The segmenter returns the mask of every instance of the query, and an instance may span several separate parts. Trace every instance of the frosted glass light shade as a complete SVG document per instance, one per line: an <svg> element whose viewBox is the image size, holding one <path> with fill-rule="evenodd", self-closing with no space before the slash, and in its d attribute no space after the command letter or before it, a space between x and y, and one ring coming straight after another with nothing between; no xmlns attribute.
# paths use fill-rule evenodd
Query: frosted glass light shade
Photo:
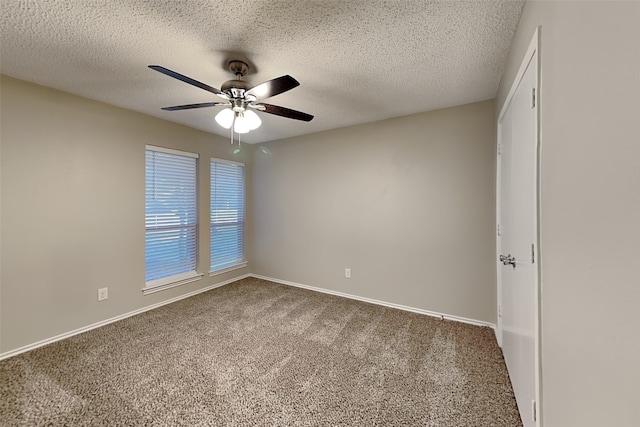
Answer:
<svg viewBox="0 0 640 427"><path fill-rule="evenodd" d="M241 115L238 115L235 120L234 127L234 131L239 134L242 134L247 133L250 131L247 120Z"/></svg>
<svg viewBox="0 0 640 427"><path fill-rule="evenodd" d="M244 119L246 122L250 131L258 128L261 124L261 120L258 115L254 112L250 110L246 110L243 114L244 114Z"/></svg>
<svg viewBox="0 0 640 427"><path fill-rule="evenodd" d="M229 129L233 126L235 132L240 134L247 133L251 130L257 129L261 124L261 120L255 112L248 110L246 110L240 113L235 113L231 108L225 108L218 113L215 117L216 122L224 128ZM235 115L235 121L233 120Z"/></svg>
<svg viewBox="0 0 640 427"><path fill-rule="evenodd" d="M233 123L234 114L235 114L230 108L226 108L222 110L215 116L215 118L216 122L221 126L227 129L231 128L231 127Z"/></svg>

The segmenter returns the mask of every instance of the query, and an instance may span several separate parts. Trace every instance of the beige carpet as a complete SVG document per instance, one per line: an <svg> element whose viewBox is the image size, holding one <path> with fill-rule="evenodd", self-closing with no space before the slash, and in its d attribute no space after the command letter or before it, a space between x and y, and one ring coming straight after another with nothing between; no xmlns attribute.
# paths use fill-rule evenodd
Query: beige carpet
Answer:
<svg viewBox="0 0 640 427"><path fill-rule="evenodd" d="M505 365L492 330L429 317L254 279L246 279L0 362L0 426L26 425L79 426L328 426L521 426Z"/></svg>

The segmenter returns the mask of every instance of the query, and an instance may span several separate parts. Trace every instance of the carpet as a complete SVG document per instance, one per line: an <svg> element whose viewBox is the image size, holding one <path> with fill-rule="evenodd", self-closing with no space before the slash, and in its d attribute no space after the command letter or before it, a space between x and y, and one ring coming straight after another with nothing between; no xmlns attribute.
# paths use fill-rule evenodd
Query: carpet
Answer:
<svg viewBox="0 0 640 427"><path fill-rule="evenodd" d="M449 321L256 279L248 278L1 361L0 366L0 426L382 426L521 426L505 364L492 329Z"/></svg>

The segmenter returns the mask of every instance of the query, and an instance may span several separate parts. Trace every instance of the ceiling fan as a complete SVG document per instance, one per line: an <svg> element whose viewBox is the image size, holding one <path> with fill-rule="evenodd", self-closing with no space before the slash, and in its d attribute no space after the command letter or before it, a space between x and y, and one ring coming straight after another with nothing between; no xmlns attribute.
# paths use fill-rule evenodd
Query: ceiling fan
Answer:
<svg viewBox="0 0 640 427"><path fill-rule="evenodd" d="M216 122L225 128L231 129L231 141L233 145L233 133L246 133L260 126L261 120L253 110L263 112L301 121L311 121L314 116L306 113L275 105L261 102L265 99L285 92L297 87L300 83L290 75L286 75L252 86L242 78L248 73L249 67L245 62L237 60L230 60L228 66L229 71L235 75L235 79L229 80L223 83L220 90L181 74L158 65L149 65L150 68L161 73L210 92L220 97L224 101L181 105L161 108L162 110L173 111L220 106L229 107L220 111L216 116Z"/></svg>

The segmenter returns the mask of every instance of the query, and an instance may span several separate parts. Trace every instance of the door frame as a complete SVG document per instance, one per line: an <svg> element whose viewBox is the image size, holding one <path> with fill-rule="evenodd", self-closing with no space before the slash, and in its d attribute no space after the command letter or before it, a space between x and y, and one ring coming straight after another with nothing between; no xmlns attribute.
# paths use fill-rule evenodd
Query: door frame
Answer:
<svg viewBox="0 0 640 427"><path fill-rule="evenodd" d="M496 259L497 289L496 336L499 346L502 347L503 329L501 314L502 310L502 263L498 260L501 253L501 238L499 228L500 224L501 192L501 167L500 154L502 139L500 124L515 93L530 63L536 68L535 121L536 142L535 157L535 197L536 243L535 255L537 264L536 274L534 334L535 386L536 414L535 426L542 427L542 401L541 378L542 373L541 358L541 283L540 214L540 91L540 27L536 27L535 31L505 100L501 107L496 123L497 129L496 168ZM535 63L531 62L535 55Z"/></svg>

